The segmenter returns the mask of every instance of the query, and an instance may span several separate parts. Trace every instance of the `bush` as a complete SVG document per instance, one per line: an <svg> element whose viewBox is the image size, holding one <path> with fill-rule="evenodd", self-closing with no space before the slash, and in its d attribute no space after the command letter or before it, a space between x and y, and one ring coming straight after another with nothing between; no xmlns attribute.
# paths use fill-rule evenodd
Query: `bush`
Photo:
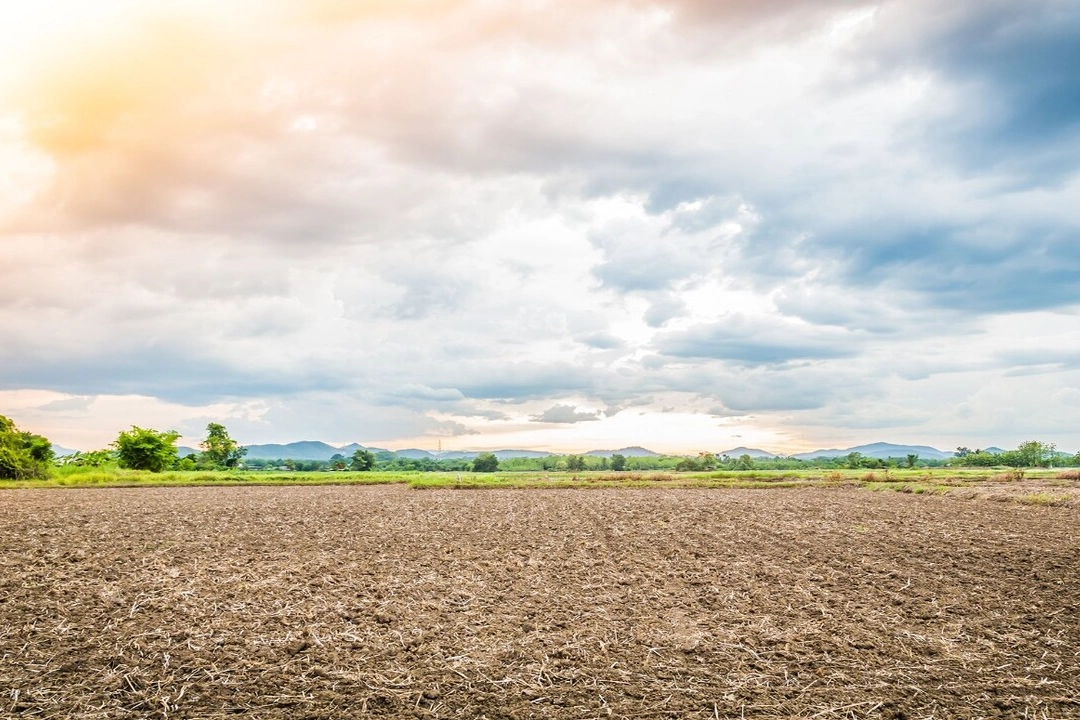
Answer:
<svg viewBox="0 0 1080 720"><path fill-rule="evenodd" d="M133 426L130 431L122 432L113 444L116 449L120 466L124 468L161 472L176 463L178 453L175 443L179 436L176 431L162 432Z"/></svg>
<svg viewBox="0 0 1080 720"><path fill-rule="evenodd" d="M25 479L47 477L54 454L50 441L42 436L20 431L15 427L14 422L0 414L0 479Z"/></svg>
<svg viewBox="0 0 1080 720"><path fill-rule="evenodd" d="M482 453L475 458L471 469L475 472L496 472L498 469L498 459L493 453Z"/></svg>

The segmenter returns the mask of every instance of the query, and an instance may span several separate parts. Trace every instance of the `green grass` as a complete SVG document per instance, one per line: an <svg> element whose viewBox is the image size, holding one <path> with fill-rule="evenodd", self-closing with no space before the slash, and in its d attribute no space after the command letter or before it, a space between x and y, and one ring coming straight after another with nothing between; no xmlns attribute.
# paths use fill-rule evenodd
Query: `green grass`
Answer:
<svg viewBox="0 0 1080 720"><path fill-rule="evenodd" d="M208 471L173 471L158 473L112 468L71 470L67 468L59 468L53 476L45 479L14 481L0 481L0 488L99 487L211 486L250 485L325 485L406 483L412 474L399 472L377 473L345 472L310 472Z"/></svg>
<svg viewBox="0 0 1080 720"><path fill-rule="evenodd" d="M600 471L574 473L535 471L486 473L452 472L427 473L398 471L394 472L183 471L153 473L112 468L59 467L48 479L0 482L1 488L187 486L244 485L315 485L404 484L417 489L458 488L594 488L619 487L726 488L786 488L852 486L919 494L942 494L956 488L971 487L992 479L1000 473L999 469L954 469L826 470L820 469L773 471L760 470L691 472L653 471L618 472ZM1054 478L1054 472L1030 471L1026 478Z"/></svg>

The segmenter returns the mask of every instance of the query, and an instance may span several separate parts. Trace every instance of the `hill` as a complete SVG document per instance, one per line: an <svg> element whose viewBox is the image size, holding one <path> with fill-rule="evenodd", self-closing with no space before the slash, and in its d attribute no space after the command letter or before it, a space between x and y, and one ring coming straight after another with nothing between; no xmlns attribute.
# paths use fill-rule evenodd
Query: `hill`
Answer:
<svg viewBox="0 0 1080 720"><path fill-rule="evenodd" d="M806 460L821 458L845 456L853 452L857 452L866 457L883 459L890 458L904 458L910 454L914 454L923 459L946 459L954 456L952 452L944 452L930 446L916 445L902 445L883 442L879 442L845 449L827 449L794 455L793 458Z"/></svg>
<svg viewBox="0 0 1080 720"><path fill-rule="evenodd" d="M633 446L615 450L593 450L582 454L586 456L599 457L610 457L616 454L622 455L626 457L658 457L660 454L639 446Z"/></svg>
<svg viewBox="0 0 1080 720"><path fill-rule="evenodd" d="M347 457L351 456L356 450L365 449L378 453L379 448L370 448L354 443L338 447L319 441L301 441L285 444L275 444L247 445L247 458L265 460L286 459L327 461L337 454Z"/></svg>
<svg viewBox="0 0 1080 720"><path fill-rule="evenodd" d="M770 459L780 457L778 454L755 448L749 448L742 446L717 453L717 457L726 455L732 458L737 458L743 455L747 455L755 459Z"/></svg>

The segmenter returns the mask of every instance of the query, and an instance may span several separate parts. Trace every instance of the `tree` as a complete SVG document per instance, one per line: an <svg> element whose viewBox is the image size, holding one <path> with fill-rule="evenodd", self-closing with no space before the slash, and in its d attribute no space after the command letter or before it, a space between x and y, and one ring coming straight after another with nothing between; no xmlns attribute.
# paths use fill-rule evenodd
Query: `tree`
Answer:
<svg viewBox="0 0 1080 720"><path fill-rule="evenodd" d="M847 466L852 469L857 469L862 466L863 457L861 453L853 451L846 456Z"/></svg>
<svg viewBox="0 0 1080 720"><path fill-rule="evenodd" d="M117 440L112 443L116 450L120 466L124 468L161 472L176 462L178 453L175 443L180 436L176 431L163 432L132 426L131 430L120 433Z"/></svg>
<svg viewBox="0 0 1080 720"><path fill-rule="evenodd" d="M686 457L681 459L680 459L674 468L678 472L687 472L700 471L701 469L699 462L693 458Z"/></svg>
<svg viewBox="0 0 1080 720"><path fill-rule="evenodd" d="M369 471L373 469L376 462L376 458L374 454L368 450L364 449L358 449L352 454L350 468L355 471Z"/></svg>
<svg viewBox="0 0 1080 720"><path fill-rule="evenodd" d="M1045 465L1052 460L1056 449L1056 445L1044 443L1038 441L1032 440L1020 444L1016 451L1019 455L1020 460L1024 466L1031 467L1041 466Z"/></svg>
<svg viewBox="0 0 1080 720"><path fill-rule="evenodd" d="M0 414L0 479L27 479L47 476L54 455L50 441L42 436L18 430L13 421Z"/></svg>
<svg viewBox="0 0 1080 720"><path fill-rule="evenodd" d="M482 453L473 460L472 468L473 472L496 472L498 469L498 459L493 453Z"/></svg>
<svg viewBox="0 0 1080 720"><path fill-rule="evenodd" d="M754 460L749 454L741 454L735 463L735 470L752 470L754 466Z"/></svg>
<svg viewBox="0 0 1080 720"><path fill-rule="evenodd" d="M614 471L625 471L627 466L627 460L624 455L616 453L611 456L611 469Z"/></svg>
<svg viewBox="0 0 1080 720"><path fill-rule="evenodd" d="M575 455L571 455L567 457L567 469L571 471L584 471L586 467L586 462L584 457Z"/></svg>
<svg viewBox="0 0 1080 720"><path fill-rule="evenodd" d="M907 454L906 459L906 466L909 468L914 468L916 463L919 458L919 454Z"/></svg>
<svg viewBox="0 0 1080 720"><path fill-rule="evenodd" d="M200 458L204 464L220 469L229 469L236 468L247 452L247 448L239 447L237 442L230 437L224 425L217 423L208 423L207 428L207 438L199 444L203 451Z"/></svg>

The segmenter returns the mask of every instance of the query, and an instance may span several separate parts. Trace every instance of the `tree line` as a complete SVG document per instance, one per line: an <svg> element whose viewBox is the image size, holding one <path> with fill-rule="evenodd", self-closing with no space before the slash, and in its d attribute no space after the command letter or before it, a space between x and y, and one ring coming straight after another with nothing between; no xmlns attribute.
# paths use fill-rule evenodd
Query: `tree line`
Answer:
<svg viewBox="0 0 1080 720"><path fill-rule="evenodd" d="M606 471L622 472L649 471L701 472L731 470L871 469L930 467L1080 467L1080 453L1071 455L1057 451L1055 445L1034 440L1022 443L1015 450L991 451L958 447L953 457L946 459L924 459L912 453L903 458L872 458L854 452L841 456L804 460L790 457L754 458L745 454L735 457L702 451L695 456L630 456L554 455L500 459L491 453L482 453L471 459L406 458L389 451L358 450L347 457L338 453L326 461L289 459L245 459L247 450L231 438L223 423L209 423L199 452L180 457L176 444L180 433L137 427L121 432L109 448L56 458L48 438L18 429L12 420L0 415L0 479L27 479L47 477L55 464L93 468L112 466L150 472L241 469L256 470L316 471L489 472L504 471L583 472Z"/></svg>

